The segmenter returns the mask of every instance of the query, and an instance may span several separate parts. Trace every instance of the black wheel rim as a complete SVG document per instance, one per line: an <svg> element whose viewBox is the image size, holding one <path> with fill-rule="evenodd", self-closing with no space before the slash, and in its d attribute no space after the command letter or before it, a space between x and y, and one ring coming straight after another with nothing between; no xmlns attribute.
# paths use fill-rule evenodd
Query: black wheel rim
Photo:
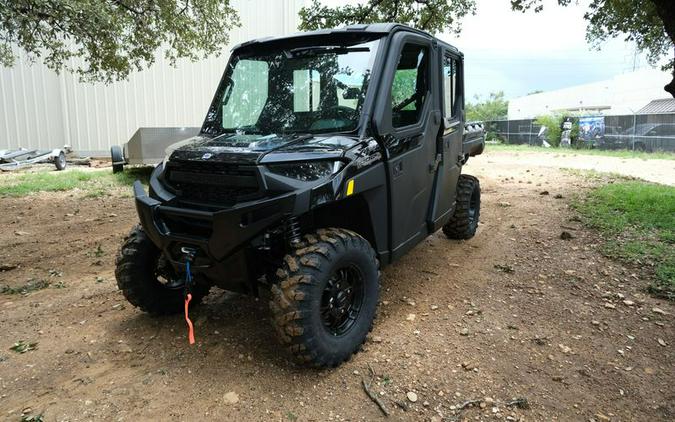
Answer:
<svg viewBox="0 0 675 422"><path fill-rule="evenodd" d="M154 277L158 285L167 290L180 290L184 288L184 280L178 276L173 268L165 258L160 253L155 266Z"/></svg>
<svg viewBox="0 0 675 422"><path fill-rule="evenodd" d="M362 306L364 297L364 288L363 277L360 271L355 267L350 265L336 270L331 276L323 292L320 311L323 324L326 329L331 335L338 336L342 335L348 332L355 324Z"/></svg>
<svg viewBox="0 0 675 422"><path fill-rule="evenodd" d="M474 225L477 221L477 218L479 210L479 189L474 189L471 196L470 200L469 209L469 216L470 224Z"/></svg>

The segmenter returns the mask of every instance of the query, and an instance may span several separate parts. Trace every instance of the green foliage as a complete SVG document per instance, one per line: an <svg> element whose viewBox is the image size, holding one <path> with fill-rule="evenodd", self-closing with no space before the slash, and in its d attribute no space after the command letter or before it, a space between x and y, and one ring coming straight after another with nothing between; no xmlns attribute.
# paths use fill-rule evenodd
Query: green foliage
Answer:
<svg viewBox="0 0 675 422"><path fill-rule="evenodd" d="M396 105L411 97L416 92L416 85L417 69L404 69L402 70L397 70L394 77L391 94L392 98L392 104ZM414 108L414 102L404 108L404 110Z"/></svg>
<svg viewBox="0 0 675 422"><path fill-rule="evenodd" d="M77 189L84 191L85 196L93 198L110 195L116 189L129 186L136 180L141 180L146 185L153 167L128 168L122 173L113 174L109 169L84 171L80 170L52 171L42 171L31 173L5 174L0 180L0 197L5 196L17 197L39 192L67 191Z"/></svg>
<svg viewBox="0 0 675 422"><path fill-rule="evenodd" d="M461 20L464 16L475 14L475 0L457 0L453 1L441 0L366 0L354 5L349 4L333 7L324 6L320 0L312 0L311 5L301 8L299 30L309 30L338 27L342 25L375 23L380 22L399 22L433 33L446 31L458 33L461 29Z"/></svg>
<svg viewBox="0 0 675 422"><path fill-rule="evenodd" d="M26 415L22 416L21 421L22 422L44 422L44 417L41 413L37 415Z"/></svg>
<svg viewBox="0 0 675 422"><path fill-rule="evenodd" d="M467 15L475 14L476 7L475 0L459 0L450 2L446 0L363 0L356 4L349 4L332 7L324 6L320 0L312 0L311 4L300 11L300 30L307 30L336 27L347 24L363 24L379 22L400 22L433 33L445 31L458 33L461 29L460 20ZM634 41L640 50L646 52L650 61L654 64L663 56L673 51L675 40L675 3L671 0L591 0L585 18L588 22L587 40L595 46L609 38L624 36L628 40ZM510 0L513 11L522 11L533 10L539 13L543 8L544 0ZM571 0L556 0L559 6L578 5ZM675 58L666 66L675 71ZM668 91L675 96L675 85Z"/></svg>
<svg viewBox="0 0 675 422"><path fill-rule="evenodd" d="M14 345L10 347L10 350L22 354L27 352L30 351L36 350L37 348L38 343L36 342L26 342L22 340L18 340Z"/></svg>
<svg viewBox="0 0 675 422"><path fill-rule="evenodd" d="M623 234L627 228L646 230L654 230L663 241L675 242L675 188L662 185L653 184L637 181L628 181L620 183L614 183L603 186L593 191L585 204L593 209L589 212L590 221L593 225L612 235Z"/></svg>
<svg viewBox="0 0 675 422"><path fill-rule="evenodd" d="M47 172L25 173L17 175L17 177L7 177L0 182L0 195L5 196L23 196L29 193L41 191L63 191L70 190L84 183L103 176L103 172L96 172L75 170L71 171L58 172L54 171Z"/></svg>
<svg viewBox="0 0 675 422"><path fill-rule="evenodd" d="M650 63L655 64L664 56L672 52L675 33L669 37L663 24L674 26L675 22L666 22L659 15L656 2L640 0L617 0L607 1L593 0L585 17L589 22L587 33L587 41L599 49L600 43L609 38L616 38L623 35L627 41L634 41L638 49L646 53ZM674 63L670 61L671 69ZM673 7L672 3L669 7Z"/></svg>
<svg viewBox="0 0 675 422"><path fill-rule="evenodd" d="M142 183L147 185L149 182L151 174L155 167L145 166L139 167L127 167L123 172L117 173L112 174L112 179L113 183L121 186L132 185L136 180L140 180ZM110 176L107 170L106 173Z"/></svg>
<svg viewBox="0 0 675 422"><path fill-rule="evenodd" d="M48 67L56 71L65 69L76 72L82 80L110 82L127 78L131 72L152 65L155 60L155 52L161 48L166 58L173 64L180 58L195 60L213 54L219 54L229 40L228 31L239 24L238 13L230 6L230 0L103 0L99 1L79 0L23 0L0 2L0 65L11 66L16 58L16 52L12 51L11 44L18 45L33 60L41 59Z"/></svg>
<svg viewBox="0 0 675 422"><path fill-rule="evenodd" d="M572 117L568 114L564 115L560 114L541 115L535 119L535 123L547 128L546 135L547 141L554 147L558 147L560 144L562 132L562 122L565 117ZM575 148L584 147L578 143L580 129L577 120L573 121L570 137L572 144Z"/></svg>
<svg viewBox="0 0 675 422"><path fill-rule="evenodd" d="M562 130L561 127L563 116L561 115L544 115L536 118L535 121L536 124L543 126L547 128L546 135L547 141L554 147L558 147L560 143Z"/></svg>
<svg viewBox="0 0 675 422"><path fill-rule="evenodd" d="M578 149L588 149L592 146L583 142L579 142L580 129L579 125L578 120L574 120L570 134L570 138L572 143L572 147Z"/></svg>
<svg viewBox="0 0 675 422"><path fill-rule="evenodd" d="M508 115L508 101L505 100L503 90L498 92L490 93L488 97L484 101L478 96L474 96L475 102L467 102L466 107L466 117L467 121L479 121L483 122L487 121L502 120L506 119Z"/></svg>
<svg viewBox="0 0 675 422"><path fill-rule="evenodd" d="M4 286L0 286L0 292L4 294L13 295L15 294L26 295L31 292L48 288L51 284L50 282L45 280L39 279L31 279L25 284L21 286L17 287Z"/></svg>
<svg viewBox="0 0 675 422"><path fill-rule="evenodd" d="M638 264L646 268L653 267L655 280L650 289L655 293L675 300L675 188L637 181L627 181L604 185L594 190L582 201L575 204L587 223L599 230L607 239L603 249L607 255L625 261Z"/></svg>
<svg viewBox="0 0 675 422"><path fill-rule="evenodd" d="M99 242L96 246L96 248L94 251L94 256L97 257L102 257L105 253L100 243Z"/></svg>

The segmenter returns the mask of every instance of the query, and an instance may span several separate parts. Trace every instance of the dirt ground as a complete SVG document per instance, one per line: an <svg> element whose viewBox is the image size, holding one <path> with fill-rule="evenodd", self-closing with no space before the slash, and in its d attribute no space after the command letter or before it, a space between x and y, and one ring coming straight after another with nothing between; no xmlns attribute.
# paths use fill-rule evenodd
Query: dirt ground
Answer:
<svg viewBox="0 0 675 422"><path fill-rule="evenodd" d="M319 371L292 365L274 337L266 301L214 291L193 315L198 344L189 347L182 316L152 318L131 307L117 290L113 274L114 257L123 237L137 220L130 197L84 198L78 193L43 193L24 198L0 198L0 265L17 268L0 273L0 285L20 286L30 279L47 279L51 287L24 295L0 294L0 419L14 421L42 413L45 421L227 420L232 421L270 421L383 420L384 415L362 390L362 378L369 380L369 365L378 376L370 386L391 414L389 419L423 421L460 420L667 421L675 419L674 305L644 293L648 282L640 269L623 266L600 255L598 235L582 227L569 207L570 198L597 182L563 171L519 153L498 152L473 159L464 171L481 177L483 200L482 221L476 238L466 242L449 241L440 232L426 240L405 257L384 270L378 321L363 350L338 369ZM37 349L20 353L9 349L16 341L37 342ZM562 230L574 235L571 240L560 240ZM528 407L510 401L525 397ZM411 391L418 397L414 403L406 397ZM479 402L460 408L471 399Z"/></svg>
<svg viewBox="0 0 675 422"><path fill-rule="evenodd" d="M657 159L642 159L615 157L582 154L572 154L568 153L558 154L551 152L517 152L501 151L491 155L490 160L493 164L504 165L515 165L531 167L548 167L565 168L579 170L592 170L600 172L611 173L637 178L656 183L675 186L675 160Z"/></svg>

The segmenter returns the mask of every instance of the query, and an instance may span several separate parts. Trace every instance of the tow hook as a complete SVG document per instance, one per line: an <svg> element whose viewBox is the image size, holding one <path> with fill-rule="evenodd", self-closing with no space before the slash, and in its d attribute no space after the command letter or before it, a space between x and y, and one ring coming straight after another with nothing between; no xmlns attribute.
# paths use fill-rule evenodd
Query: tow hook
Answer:
<svg viewBox="0 0 675 422"><path fill-rule="evenodd" d="M197 251L196 249L188 247L181 247L181 253L183 253L185 264L185 272L184 295L184 308L185 318L188 328L188 336L189 344L191 345L195 343L194 328L193 324L189 317L189 304L192 299L191 288L192 282L191 265L194 261Z"/></svg>

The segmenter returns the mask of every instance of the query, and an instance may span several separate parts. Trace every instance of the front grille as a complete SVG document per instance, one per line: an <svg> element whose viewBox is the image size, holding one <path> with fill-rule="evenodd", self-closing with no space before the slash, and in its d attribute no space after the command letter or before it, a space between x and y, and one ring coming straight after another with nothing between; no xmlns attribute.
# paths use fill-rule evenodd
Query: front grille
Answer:
<svg viewBox="0 0 675 422"><path fill-rule="evenodd" d="M254 199L262 196L256 167L213 162L187 161L176 162L171 161L167 163L164 177L166 182L174 191L178 198L182 200L221 205L232 205L237 203Z"/></svg>

